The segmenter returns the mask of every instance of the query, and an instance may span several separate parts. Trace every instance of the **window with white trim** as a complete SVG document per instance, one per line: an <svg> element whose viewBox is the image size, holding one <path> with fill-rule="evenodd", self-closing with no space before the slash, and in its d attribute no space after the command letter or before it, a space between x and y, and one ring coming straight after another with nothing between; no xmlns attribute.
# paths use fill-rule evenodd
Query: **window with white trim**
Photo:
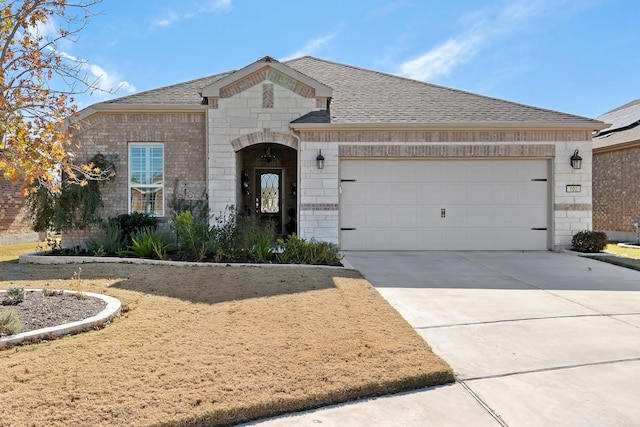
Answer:
<svg viewBox="0 0 640 427"><path fill-rule="evenodd" d="M130 143L129 148L129 212L137 212L146 213L155 216L164 216L164 148L163 144L155 143Z"/></svg>

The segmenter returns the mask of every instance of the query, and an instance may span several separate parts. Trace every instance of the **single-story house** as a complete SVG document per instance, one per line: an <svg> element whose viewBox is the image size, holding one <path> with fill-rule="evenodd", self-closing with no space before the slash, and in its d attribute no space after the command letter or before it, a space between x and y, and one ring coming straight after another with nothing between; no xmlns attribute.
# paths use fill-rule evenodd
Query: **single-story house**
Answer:
<svg viewBox="0 0 640 427"><path fill-rule="evenodd" d="M640 212L640 98L617 108L596 118L611 124L609 128L602 130L593 139L593 215L594 229L605 231L610 239L620 241L636 240L637 236L631 224L638 222Z"/></svg>
<svg viewBox="0 0 640 427"><path fill-rule="evenodd" d="M574 233L592 228L591 157L593 132L607 126L598 120L514 103L308 56L282 62L267 56L240 69L98 103L81 111L76 137L87 159L97 153L119 156L118 175L104 187L105 217L140 210L166 219L170 214L168 205L177 179L180 193L207 195L211 213L216 215L230 206L247 213L276 220L284 234L289 229L304 238L333 242L344 250L555 250L568 247ZM581 166L569 164L572 157L581 157Z"/></svg>

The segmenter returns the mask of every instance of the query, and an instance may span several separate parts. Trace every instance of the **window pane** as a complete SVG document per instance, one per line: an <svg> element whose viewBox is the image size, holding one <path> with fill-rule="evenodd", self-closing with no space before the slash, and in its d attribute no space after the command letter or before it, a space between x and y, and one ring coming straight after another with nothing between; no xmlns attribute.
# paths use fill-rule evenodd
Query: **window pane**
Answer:
<svg viewBox="0 0 640 427"><path fill-rule="evenodd" d="M280 202L279 185L279 175L274 173L266 173L261 175L261 213L279 213Z"/></svg>
<svg viewBox="0 0 640 427"><path fill-rule="evenodd" d="M139 212L159 216L163 214L162 208L164 200L163 199L163 188L149 188L131 187L131 212Z"/></svg>
<svg viewBox="0 0 640 427"><path fill-rule="evenodd" d="M142 212L159 216L163 215L163 146L159 145L143 144L130 145L130 200L131 212Z"/></svg>

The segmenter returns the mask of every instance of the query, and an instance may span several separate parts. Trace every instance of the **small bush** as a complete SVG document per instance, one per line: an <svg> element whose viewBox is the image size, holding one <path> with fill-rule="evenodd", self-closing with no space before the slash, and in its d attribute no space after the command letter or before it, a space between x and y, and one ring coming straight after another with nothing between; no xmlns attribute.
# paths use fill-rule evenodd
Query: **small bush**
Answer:
<svg viewBox="0 0 640 427"><path fill-rule="evenodd" d="M176 231L178 244L185 253L186 257L201 261L206 257L207 253L211 251L212 245L211 240L215 232L209 229L208 224L199 221L195 221L190 211L185 211L176 217L173 225Z"/></svg>
<svg viewBox="0 0 640 427"><path fill-rule="evenodd" d="M120 251L120 254L133 256L142 258L161 259L163 260L168 258L168 252L177 250L177 247L173 244L174 240L173 234L168 230L156 228L148 227L140 230L132 235L132 244L128 246L128 250Z"/></svg>
<svg viewBox="0 0 640 427"><path fill-rule="evenodd" d="M281 239L278 242L282 250L278 257L279 261L283 263L299 264L326 265L339 265L341 257L338 250L337 246L328 242L312 240L308 241L293 234L285 241Z"/></svg>
<svg viewBox="0 0 640 427"><path fill-rule="evenodd" d="M130 214L123 214L109 219L109 222L117 224L120 228L122 235L127 241L127 245L131 245L133 235L143 229L150 228L154 229L157 228L158 222L157 218L144 213L134 212Z"/></svg>
<svg viewBox="0 0 640 427"><path fill-rule="evenodd" d="M60 289L57 289L43 288L42 292L45 297L51 297L61 295L63 295L64 291Z"/></svg>
<svg viewBox="0 0 640 427"><path fill-rule="evenodd" d="M22 322L21 322L17 311L13 309L5 309L0 312L0 335L12 335L19 331L23 326Z"/></svg>
<svg viewBox="0 0 640 427"><path fill-rule="evenodd" d="M9 303L14 304L24 301L24 300L26 296L26 292L24 287L9 287L6 291L6 296L9 302Z"/></svg>
<svg viewBox="0 0 640 427"><path fill-rule="evenodd" d="M229 206L221 215L216 218L216 222L214 226L215 234L212 247L215 261L228 260L252 260L258 262L266 262L272 259L276 244L276 235L274 222L268 221L262 221L258 216L238 214L233 207Z"/></svg>
<svg viewBox="0 0 640 427"><path fill-rule="evenodd" d="M582 231L575 234L572 239L572 245L575 250L583 252L594 253L602 251L606 246L608 242L608 237L606 233L599 231Z"/></svg>
<svg viewBox="0 0 640 427"><path fill-rule="evenodd" d="M109 222L106 226L106 228L103 233L96 237L90 238L87 242L87 248L93 255L98 256L115 255L127 248L127 240L123 234L119 224L115 222Z"/></svg>

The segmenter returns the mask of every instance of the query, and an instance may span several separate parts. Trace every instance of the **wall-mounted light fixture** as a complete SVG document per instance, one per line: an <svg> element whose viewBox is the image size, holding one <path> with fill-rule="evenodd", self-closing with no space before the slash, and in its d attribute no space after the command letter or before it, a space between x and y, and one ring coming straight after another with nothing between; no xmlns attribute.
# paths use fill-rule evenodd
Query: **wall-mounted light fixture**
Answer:
<svg viewBox="0 0 640 427"><path fill-rule="evenodd" d="M272 162L271 161L276 159L276 158L275 154L272 154L271 151L271 147L267 147L265 152L260 158L268 163Z"/></svg>
<svg viewBox="0 0 640 427"><path fill-rule="evenodd" d="M582 158L583 157L579 156L579 151L580 150L576 149L570 159L570 164L573 169L581 169Z"/></svg>
<svg viewBox="0 0 640 427"><path fill-rule="evenodd" d="M321 152L321 150L319 150L319 153L316 159L317 168L319 169L323 169L324 167L325 158L324 157Z"/></svg>

